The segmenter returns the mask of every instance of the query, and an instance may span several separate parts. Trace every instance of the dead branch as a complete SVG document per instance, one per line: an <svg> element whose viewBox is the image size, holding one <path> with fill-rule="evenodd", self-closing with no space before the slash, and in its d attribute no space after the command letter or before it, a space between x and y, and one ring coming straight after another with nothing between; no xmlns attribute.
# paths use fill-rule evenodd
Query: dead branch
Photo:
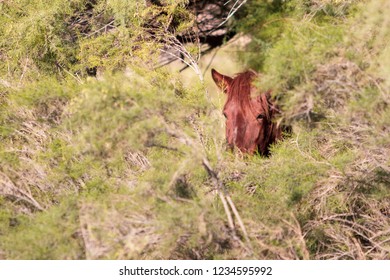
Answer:
<svg viewBox="0 0 390 280"><path fill-rule="evenodd" d="M233 236L236 241L240 241L236 234L236 229L234 224L233 215L236 219L239 225L246 242L246 246L242 244L242 245L250 254L254 253L252 251L248 234L244 224L234 203L227 191L223 183L219 178L217 173L211 166L205 154L205 148L201 140L201 145L196 143L189 137L183 132L175 127L173 127L166 122L162 116L160 118L165 127L167 133L173 137L177 138L181 142L192 147L193 151L196 155L201 155L201 161L204 168L208 174L212 181L216 191L222 203L227 217L229 228L231 229Z"/></svg>

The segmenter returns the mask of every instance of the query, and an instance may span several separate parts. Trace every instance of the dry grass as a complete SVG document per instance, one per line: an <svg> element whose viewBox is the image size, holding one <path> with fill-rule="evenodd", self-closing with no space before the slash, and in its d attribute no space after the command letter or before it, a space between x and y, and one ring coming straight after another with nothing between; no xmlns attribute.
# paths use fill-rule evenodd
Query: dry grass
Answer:
<svg viewBox="0 0 390 280"><path fill-rule="evenodd" d="M347 9L355 1L305 0L306 18L288 21L287 35L279 45L269 47L267 55L277 48L272 58L280 75L275 80L286 95L280 101L285 103L284 119L293 123L295 129L292 136L272 147L272 155L269 159L225 152L223 132L224 125L220 110L224 100L223 94L211 95L212 105L203 105L204 88L185 88L170 79L174 75L137 69L141 73L83 81L83 85L66 88L64 83L50 82L38 89L28 83L27 72L12 83L2 78L0 83L12 93L1 93L0 99L7 101L7 113L1 114L0 125L8 129L0 148L0 155L8 161L0 167L0 258L163 259L390 259L390 168L388 68L377 59L387 58L383 42L364 42L356 46L352 43L359 35L336 45L327 38L340 33L326 33L328 27L346 29L340 21L361 24L360 20L349 19ZM231 63L231 52L220 50L214 62L231 74L239 71ZM337 21L337 27L325 20L327 25L316 27L314 19L318 16L319 21L331 16ZM183 73L184 83L193 80L188 73ZM318 48L306 48L309 43L314 43L320 42ZM211 57L207 57L203 66L208 67ZM379 26L389 26L385 19ZM388 37L387 33L380 31L378 35ZM307 56L296 56L307 51ZM305 34L306 27L312 28Z"/></svg>
<svg viewBox="0 0 390 280"><path fill-rule="evenodd" d="M144 255L155 258L162 258L157 255L153 254L154 247L159 243L161 236L156 230L157 225L152 214L151 210L146 210L147 206L141 206L135 201L126 196L116 196L111 198L105 207L107 207L106 211L101 212L101 205L95 203L83 202L79 203L80 234L83 241L86 259L142 259ZM126 203L129 207L117 209L115 205L125 205Z"/></svg>
<svg viewBox="0 0 390 280"><path fill-rule="evenodd" d="M321 98L320 101L325 108L335 110L339 115L341 110L343 110L347 104L353 97L353 93L363 89L364 87L368 85L369 81L364 72L354 63L342 57L338 57L326 64L319 66L314 74L314 79L313 79L315 91Z"/></svg>

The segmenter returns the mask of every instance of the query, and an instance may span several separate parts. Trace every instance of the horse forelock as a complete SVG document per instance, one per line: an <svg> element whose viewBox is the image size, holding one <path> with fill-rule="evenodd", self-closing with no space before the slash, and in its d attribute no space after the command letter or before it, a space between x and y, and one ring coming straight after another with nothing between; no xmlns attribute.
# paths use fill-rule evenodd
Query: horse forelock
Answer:
<svg viewBox="0 0 390 280"><path fill-rule="evenodd" d="M237 105L242 107L244 110L248 107L250 106L252 81L257 74L253 71L249 70L250 71L243 72L236 75L233 80L231 84L229 89L227 103L232 102L233 102Z"/></svg>

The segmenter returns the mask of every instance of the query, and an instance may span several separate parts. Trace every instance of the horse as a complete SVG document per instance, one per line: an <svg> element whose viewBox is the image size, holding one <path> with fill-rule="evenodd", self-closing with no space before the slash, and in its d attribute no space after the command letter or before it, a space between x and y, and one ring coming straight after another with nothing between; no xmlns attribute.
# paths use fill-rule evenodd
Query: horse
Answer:
<svg viewBox="0 0 390 280"><path fill-rule="evenodd" d="M258 153L264 156L269 156L270 150L270 145L282 138L283 131L281 126L274 122L274 118L280 111L272 100L271 91L266 91L255 97L251 97L251 91L255 90L252 84L254 78L258 76L256 72L251 70L237 74L233 77L221 74L214 69L211 70L212 77L217 86L227 95L227 99L223 109L223 114L226 119L226 138L228 146L231 148L237 147L241 152L248 154L253 154Z"/></svg>

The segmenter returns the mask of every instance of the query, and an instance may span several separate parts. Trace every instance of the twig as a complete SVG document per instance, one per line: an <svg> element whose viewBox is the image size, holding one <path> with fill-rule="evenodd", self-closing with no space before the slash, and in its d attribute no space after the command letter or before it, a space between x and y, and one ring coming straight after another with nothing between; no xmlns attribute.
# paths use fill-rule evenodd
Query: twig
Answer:
<svg viewBox="0 0 390 280"><path fill-rule="evenodd" d="M297 226L295 226L286 220L284 218L283 221L285 223L292 228L292 229L299 237L300 242L301 240L302 248L303 258L307 261L310 257L309 251L307 249L306 242L304 237L305 237L303 233L300 225L294 214L291 214L292 217L296 225Z"/></svg>
<svg viewBox="0 0 390 280"><path fill-rule="evenodd" d="M235 229L232 216L225 197L223 193L223 190L222 185L217 176L217 175L211 167L207 159L203 157L202 163L204 167L213 181L216 188L217 193L219 196L224 207L224 209L228 219L228 223L230 228L235 235Z"/></svg>
<svg viewBox="0 0 390 280"><path fill-rule="evenodd" d="M78 218L79 222L80 230L81 237L84 249L85 259L92 259L93 257L93 255L91 253L89 240L88 235L88 224L86 220L86 219L83 218L82 211L84 207L84 204L82 203L81 202L78 206Z"/></svg>
<svg viewBox="0 0 390 280"><path fill-rule="evenodd" d="M32 192L27 192L17 187L7 175L3 173L0 173L0 184L3 188L0 192L1 195L7 196L16 197L15 198L28 203L29 204L33 206L37 209L41 211L45 210L34 198L31 193ZM6 190L8 189L9 191Z"/></svg>
<svg viewBox="0 0 390 280"><path fill-rule="evenodd" d="M210 34L217 29L226 23L240 8L243 5L247 2L247 0L243 0L237 7L235 7L239 1L237 0L234 4L230 11L229 12L225 20L221 22L218 26L214 28L210 31L209 30L208 35Z"/></svg>
<svg viewBox="0 0 390 280"><path fill-rule="evenodd" d="M203 77L205 74L208 70L212 62L213 62L216 55L219 50L219 48L216 48L216 50L210 60L208 64L205 68L203 72Z"/></svg>
<svg viewBox="0 0 390 280"><path fill-rule="evenodd" d="M228 202L237 220L244 235L244 237L248 245L250 245L249 241L250 241L244 224L234 203L233 202L229 194L225 194Z"/></svg>
<svg viewBox="0 0 390 280"><path fill-rule="evenodd" d="M105 25L101 28L91 33L86 35L87 39L88 38L104 29L105 29L110 26L112 26L112 24L116 21L114 20L111 21L107 24Z"/></svg>
<svg viewBox="0 0 390 280"><path fill-rule="evenodd" d="M58 63L55 64L59 67L65 72L75 79L79 84L83 84L84 83L78 76L73 74L69 71L63 67L63 66Z"/></svg>
<svg viewBox="0 0 390 280"><path fill-rule="evenodd" d="M324 164L328 166L333 167L333 165L331 163L323 161L319 161L314 158L311 154L306 153L300 149L299 143L298 138L299 140L299 133L298 133L296 138L295 141L294 141L298 150L302 156L308 158L313 161L320 164Z"/></svg>
<svg viewBox="0 0 390 280"><path fill-rule="evenodd" d="M250 241L244 224L240 216L238 211L223 184L216 173L211 166L206 156L202 156L202 164L205 169L212 180L216 191L223 205L228 221L228 225L232 232L234 238L239 241L239 238L237 237L232 212L237 220L241 230L244 236L247 246L242 246L248 251L252 254L252 249L249 241ZM185 144L193 147L193 151L197 154L200 154L196 151L200 151L199 146L195 142L182 132L176 129L172 129L165 121L161 115L161 120L165 127L167 132L172 136L179 139ZM204 145L202 144L203 149L205 149Z"/></svg>
<svg viewBox="0 0 390 280"><path fill-rule="evenodd" d="M22 83L23 79L27 70L28 63L28 59L26 59L25 64L23 68L23 71L20 78L18 84L18 88Z"/></svg>

